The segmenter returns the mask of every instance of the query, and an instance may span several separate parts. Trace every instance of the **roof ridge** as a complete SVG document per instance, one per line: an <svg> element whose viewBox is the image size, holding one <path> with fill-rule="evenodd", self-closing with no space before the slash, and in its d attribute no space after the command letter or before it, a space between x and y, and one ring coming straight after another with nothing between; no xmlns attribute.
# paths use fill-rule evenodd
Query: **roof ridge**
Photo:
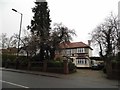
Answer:
<svg viewBox="0 0 120 90"><path fill-rule="evenodd" d="M68 42L64 43L68 45L66 46L63 45L62 47L65 48L72 48L83 47L87 47L91 49L92 49L89 45L81 41L79 42L72 42L66 43Z"/></svg>
<svg viewBox="0 0 120 90"><path fill-rule="evenodd" d="M79 42L72 42L73 43L81 43L87 45L85 46L89 46L89 45L81 41ZM71 42L70 42L70 43L71 43Z"/></svg>

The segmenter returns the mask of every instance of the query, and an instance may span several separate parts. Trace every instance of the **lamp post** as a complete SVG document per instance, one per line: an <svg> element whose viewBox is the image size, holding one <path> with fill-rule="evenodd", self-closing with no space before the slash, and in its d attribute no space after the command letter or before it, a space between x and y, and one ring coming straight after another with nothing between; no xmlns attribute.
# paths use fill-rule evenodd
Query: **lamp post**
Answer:
<svg viewBox="0 0 120 90"><path fill-rule="evenodd" d="M11 9L14 11L20 14L21 15L20 26L18 39L18 46L17 57L19 56L19 53L18 55L19 51L20 40L21 30L22 22L22 18L23 14L14 9Z"/></svg>

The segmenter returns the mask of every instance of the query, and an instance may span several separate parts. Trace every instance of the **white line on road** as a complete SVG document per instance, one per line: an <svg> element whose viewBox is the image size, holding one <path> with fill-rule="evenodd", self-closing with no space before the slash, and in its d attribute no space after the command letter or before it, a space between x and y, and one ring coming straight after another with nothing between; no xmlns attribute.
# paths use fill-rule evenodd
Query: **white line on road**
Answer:
<svg viewBox="0 0 120 90"><path fill-rule="evenodd" d="M0 80L0 82L6 83L16 86L24 88L30 88L28 87L21 85L13 83L6 81Z"/></svg>

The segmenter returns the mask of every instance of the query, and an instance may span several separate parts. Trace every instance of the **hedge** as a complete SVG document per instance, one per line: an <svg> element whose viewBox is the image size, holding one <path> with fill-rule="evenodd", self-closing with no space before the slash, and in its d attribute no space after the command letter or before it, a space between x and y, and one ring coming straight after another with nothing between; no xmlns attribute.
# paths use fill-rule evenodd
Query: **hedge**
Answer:
<svg viewBox="0 0 120 90"><path fill-rule="evenodd" d="M17 63L16 62L16 55L11 55L3 54L2 57L2 66L4 67L6 63L13 64ZM19 58L19 63L22 65L27 65L28 61L26 56L19 56L18 60Z"/></svg>
<svg viewBox="0 0 120 90"><path fill-rule="evenodd" d="M51 72L60 73L64 73L62 72L64 68L64 62L62 61L51 60L47 61L47 68L48 66L47 71ZM9 68L15 68L16 66L16 55L4 55L6 54L2 55L2 65L3 67L6 66ZM27 69L28 63L29 62L26 56L19 56L18 60L19 64L18 66L20 66L17 68L21 69L22 68ZM35 68L39 70L43 70L40 68L43 68L43 62L34 60L31 60L31 69L32 71L32 67L35 71L34 67ZM76 66L71 62L68 62L69 73L70 72L74 72L76 70Z"/></svg>
<svg viewBox="0 0 120 90"><path fill-rule="evenodd" d="M59 61L50 60L52 61L48 61L48 67L63 67L63 62Z"/></svg>

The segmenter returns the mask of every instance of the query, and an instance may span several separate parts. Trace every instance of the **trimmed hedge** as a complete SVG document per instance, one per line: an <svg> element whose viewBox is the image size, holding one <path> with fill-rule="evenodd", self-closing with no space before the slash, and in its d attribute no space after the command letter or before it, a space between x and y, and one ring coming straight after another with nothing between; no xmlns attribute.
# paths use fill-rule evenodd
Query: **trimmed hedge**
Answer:
<svg viewBox="0 0 120 90"><path fill-rule="evenodd" d="M13 65L12 66L16 64L16 55L9 55L3 54L2 57L2 65L4 68L5 64ZM27 65L28 61L26 56L19 56L19 58L18 59L20 64L23 65Z"/></svg>
<svg viewBox="0 0 120 90"><path fill-rule="evenodd" d="M2 55L2 66L5 67L12 68L16 68L17 64L18 65L18 69L27 69L28 65L29 59L28 60L26 56L19 56L18 60L18 64L16 60L16 55L4 55L6 54ZM61 60L62 61L58 60L59 61L54 60L50 60L48 61L47 62L47 71L50 72L59 73L63 73L64 69L64 62ZM34 60L29 61L31 62L31 70L42 70L43 66L43 62ZM68 62L69 73L70 72L71 73L76 71L76 67L72 62Z"/></svg>
<svg viewBox="0 0 120 90"><path fill-rule="evenodd" d="M48 67L63 68L64 66L64 65L62 61L52 61L54 60L48 62ZM69 71L72 71L76 69L76 67L74 63L70 62L68 62Z"/></svg>
<svg viewBox="0 0 120 90"><path fill-rule="evenodd" d="M11 55L3 54L2 57L2 65L4 68L5 64L11 63L15 63L15 60L16 56L15 55Z"/></svg>
<svg viewBox="0 0 120 90"><path fill-rule="evenodd" d="M48 61L47 65L49 66L47 67L63 67L63 62L59 61L50 60L52 61Z"/></svg>

